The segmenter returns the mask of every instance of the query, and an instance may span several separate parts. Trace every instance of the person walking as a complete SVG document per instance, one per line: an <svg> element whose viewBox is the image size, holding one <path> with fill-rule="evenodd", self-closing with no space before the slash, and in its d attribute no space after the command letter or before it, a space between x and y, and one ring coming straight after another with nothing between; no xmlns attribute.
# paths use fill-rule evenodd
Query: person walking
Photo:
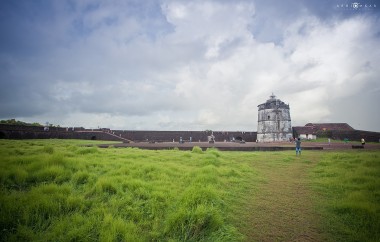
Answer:
<svg viewBox="0 0 380 242"><path fill-rule="evenodd" d="M363 137L361 140L362 147L363 146L365 145L365 141Z"/></svg>
<svg viewBox="0 0 380 242"><path fill-rule="evenodd" d="M296 146L296 156L301 155L301 139L300 138L296 138L295 142Z"/></svg>

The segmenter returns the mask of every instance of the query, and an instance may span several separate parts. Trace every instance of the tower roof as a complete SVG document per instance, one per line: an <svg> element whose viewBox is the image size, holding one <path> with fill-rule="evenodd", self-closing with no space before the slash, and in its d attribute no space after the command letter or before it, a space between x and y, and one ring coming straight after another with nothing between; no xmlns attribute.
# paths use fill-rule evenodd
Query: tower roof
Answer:
<svg viewBox="0 0 380 242"><path fill-rule="evenodd" d="M272 92L272 95L270 97L265 103L258 105L259 110L266 109L272 109L276 108L289 109L289 105L286 104L279 99L276 99L276 97Z"/></svg>
<svg viewBox="0 0 380 242"><path fill-rule="evenodd" d="M276 98L276 97L273 93L272 91L272 95L271 95L269 100L275 100Z"/></svg>

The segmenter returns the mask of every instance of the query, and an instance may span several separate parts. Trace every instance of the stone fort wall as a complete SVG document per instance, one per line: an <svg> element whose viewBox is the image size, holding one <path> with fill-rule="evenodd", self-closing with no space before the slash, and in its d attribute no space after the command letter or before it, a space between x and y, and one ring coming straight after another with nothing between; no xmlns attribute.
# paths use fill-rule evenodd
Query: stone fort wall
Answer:
<svg viewBox="0 0 380 242"><path fill-rule="evenodd" d="M204 142L208 141L208 137L212 133L209 131L141 131L100 129L86 129L82 127L67 128L57 127L50 127L48 131L44 131L44 127L15 125L0 124L0 138L5 139L55 139L53 138L64 139L107 140L112 141L126 141L128 140L136 142L174 142L172 141L179 142L181 136L184 141L190 141L190 137L193 142L197 142L199 141ZM233 139L238 140L244 140L247 142L255 142L257 137L257 132L230 132L214 131L215 141L220 142L225 141L229 141Z"/></svg>
<svg viewBox="0 0 380 242"><path fill-rule="evenodd" d="M358 141L358 142L363 138L364 138L366 142L380 142L380 134L379 132L375 132L358 130L347 131L341 130L332 130L328 132L328 138L332 138L336 140L342 140L347 139L350 141ZM322 137L323 133L324 132L317 132L317 137Z"/></svg>
<svg viewBox="0 0 380 242"><path fill-rule="evenodd" d="M15 125L0 124L0 139L74 139L95 140L118 141L124 141L128 140L136 142L173 142L171 141L179 142L180 136L185 142L189 142L191 136L193 142L208 142L208 137L212 133L209 131L142 131L99 129L86 129L82 127L67 128L57 127L50 127L48 131L44 131L44 127ZM359 141L362 137L368 142L380 142L380 132L376 132L357 130L344 131L340 130L330 130L327 134L317 133L317 137L327 137L339 140L347 139L351 141ZM255 142L257 138L257 132L248 132L214 131L213 134L217 142L229 141L233 139L238 140L244 140L247 142Z"/></svg>

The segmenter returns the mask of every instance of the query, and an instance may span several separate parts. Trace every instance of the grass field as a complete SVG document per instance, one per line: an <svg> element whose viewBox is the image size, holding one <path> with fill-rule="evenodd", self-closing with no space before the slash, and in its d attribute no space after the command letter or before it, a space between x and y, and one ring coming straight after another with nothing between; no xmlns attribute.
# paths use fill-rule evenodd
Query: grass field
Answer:
<svg viewBox="0 0 380 242"><path fill-rule="evenodd" d="M135 149L84 147L79 145L97 142L71 140L0 140L0 225L2 241L282 241L286 240L311 241L380 241L380 219L380 151L330 152L304 152L301 157L296 157L293 152L223 152L213 149L204 151L196 147L191 151L166 150L154 151Z"/></svg>
<svg viewBox="0 0 380 242"><path fill-rule="evenodd" d="M323 227L334 241L380 241L380 151L368 152L352 152L332 152L323 155L311 174L312 183L316 198L318 201L318 209L322 215Z"/></svg>

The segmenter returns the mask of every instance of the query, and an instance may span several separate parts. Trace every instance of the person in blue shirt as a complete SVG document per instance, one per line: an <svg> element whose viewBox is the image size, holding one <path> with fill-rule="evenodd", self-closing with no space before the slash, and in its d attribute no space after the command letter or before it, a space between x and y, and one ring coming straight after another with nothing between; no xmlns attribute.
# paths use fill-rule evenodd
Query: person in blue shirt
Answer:
<svg viewBox="0 0 380 242"><path fill-rule="evenodd" d="M295 141L296 147L296 155L301 155L301 140L299 137L297 140L297 137Z"/></svg>

